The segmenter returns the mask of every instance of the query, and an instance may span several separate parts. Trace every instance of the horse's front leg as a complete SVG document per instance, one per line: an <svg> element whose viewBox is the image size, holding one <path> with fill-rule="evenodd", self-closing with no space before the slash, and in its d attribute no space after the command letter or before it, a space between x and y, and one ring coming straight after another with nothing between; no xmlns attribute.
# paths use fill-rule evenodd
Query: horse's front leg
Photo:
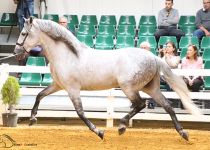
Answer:
<svg viewBox="0 0 210 150"><path fill-rule="evenodd" d="M35 116L37 113L38 108L41 100L42 99L46 96L55 92L59 91L59 89L55 84L51 84L53 85L50 85L44 89L40 92L39 93L36 97L36 100L31 112L30 122L29 125L32 125L36 123L37 122L37 118L36 120Z"/></svg>
<svg viewBox="0 0 210 150"><path fill-rule="evenodd" d="M126 130L126 126L131 118L137 114L139 112L146 107L145 100L141 99L142 98L138 95L140 94L136 94L136 99L132 100L132 104L133 108L127 115L120 120L120 124L118 129L119 135L123 134Z"/></svg>
<svg viewBox="0 0 210 150"><path fill-rule="evenodd" d="M104 131L102 130L97 129L95 125L85 117L83 108L81 100L79 93L80 91L75 92L75 91L73 92L69 92L70 99L71 99L77 113L81 120L83 120L84 123L88 126L91 131L92 131L102 139L103 139L104 135Z"/></svg>

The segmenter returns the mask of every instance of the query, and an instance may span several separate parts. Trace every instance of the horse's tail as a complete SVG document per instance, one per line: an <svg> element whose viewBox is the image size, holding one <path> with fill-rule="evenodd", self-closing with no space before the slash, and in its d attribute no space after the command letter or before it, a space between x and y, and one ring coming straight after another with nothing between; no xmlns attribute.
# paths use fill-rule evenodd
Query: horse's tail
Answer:
<svg viewBox="0 0 210 150"><path fill-rule="evenodd" d="M178 76L173 73L168 65L164 62L160 58L156 57L156 60L159 67L160 71L162 71L164 78L171 88L178 94L181 99L181 101L186 109L192 114L197 115L201 115L201 111L200 110L193 102L190 97L190 93L186 85L186 84L182 78Z"/></svg>

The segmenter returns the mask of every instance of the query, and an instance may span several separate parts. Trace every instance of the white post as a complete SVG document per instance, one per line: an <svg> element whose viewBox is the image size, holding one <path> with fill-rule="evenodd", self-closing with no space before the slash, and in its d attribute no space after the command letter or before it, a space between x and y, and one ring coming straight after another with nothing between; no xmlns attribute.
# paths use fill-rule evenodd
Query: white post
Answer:
<svg viewBox="0 0 210 150"><path fill-rule="evenodd" d="M106 126L109 127L113 127L114 123L113 115L114 111L114 105L113 107L114 103L113 104L114 100L114 97L113 96L109 96L108 98L107 107L107 119Z"/></svg>
<svg viewBox="0 0 210 150"><path fill-rule="evenodd" d="M7 67L9 67L9 65L7 64L4 64L0 65L0 122L1 126L3 124L2 119L2 115L1 114L5 112L6 110L6 105L3 104L2 99L1 88L2 90L3 85L7 79L9 75L9 73L7 71Z"/></svg>

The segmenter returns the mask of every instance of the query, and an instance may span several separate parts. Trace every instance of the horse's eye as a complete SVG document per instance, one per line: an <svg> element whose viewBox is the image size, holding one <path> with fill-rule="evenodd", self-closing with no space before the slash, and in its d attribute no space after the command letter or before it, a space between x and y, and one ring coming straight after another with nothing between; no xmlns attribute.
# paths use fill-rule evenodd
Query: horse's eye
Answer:
<svg viewBox="0 0 210 150"><path fill-rule="evenodd" d="M22 31L21 35L24 36L27 34L23 32Z"/></svg>

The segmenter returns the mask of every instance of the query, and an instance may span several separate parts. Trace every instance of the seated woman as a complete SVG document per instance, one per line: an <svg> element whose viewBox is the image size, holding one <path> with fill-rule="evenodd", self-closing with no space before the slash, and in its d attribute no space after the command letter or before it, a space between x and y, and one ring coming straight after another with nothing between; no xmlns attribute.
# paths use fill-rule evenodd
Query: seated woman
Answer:
<svg viewBox="0 0 210 150"><path fill-rule="evenodd" d="M188 48L187 52L186 57L185 56L182 60L181 67L183 69L202 69L203 65L203 61L201 57L198 56L198 50L196 46L194 45L189 45ZM191 90L193 92L198 92L201 86L204 84L203 79L201 76L184 76L184 80L186 83L190 91Z"/></svg>
<svg viewBox="0 0 210 150"><path fill-rule="evenodd" d="M171 69L179 68L178 67L178 66L180 62L181 58L180 60L180 56L178 56L177 51L175 44L171 41L170 41L168 42L167 42L165 47L160 49L159 50L159 56L168 64ZM171 91L171 89L165 81L163 77L161 75L160 81L161 85L166 85L166 89L169 91Z"/></svg>
<svg viewBox="0 0 210 150"><path fill-rule="evenodd" d="M174 69L179 67L178 66L180 62L180 56L178 56L176 47L174 43L170 41L166 43L166 47L164 48L159 49L159 55L170 67L170 68Z"/></svg>

